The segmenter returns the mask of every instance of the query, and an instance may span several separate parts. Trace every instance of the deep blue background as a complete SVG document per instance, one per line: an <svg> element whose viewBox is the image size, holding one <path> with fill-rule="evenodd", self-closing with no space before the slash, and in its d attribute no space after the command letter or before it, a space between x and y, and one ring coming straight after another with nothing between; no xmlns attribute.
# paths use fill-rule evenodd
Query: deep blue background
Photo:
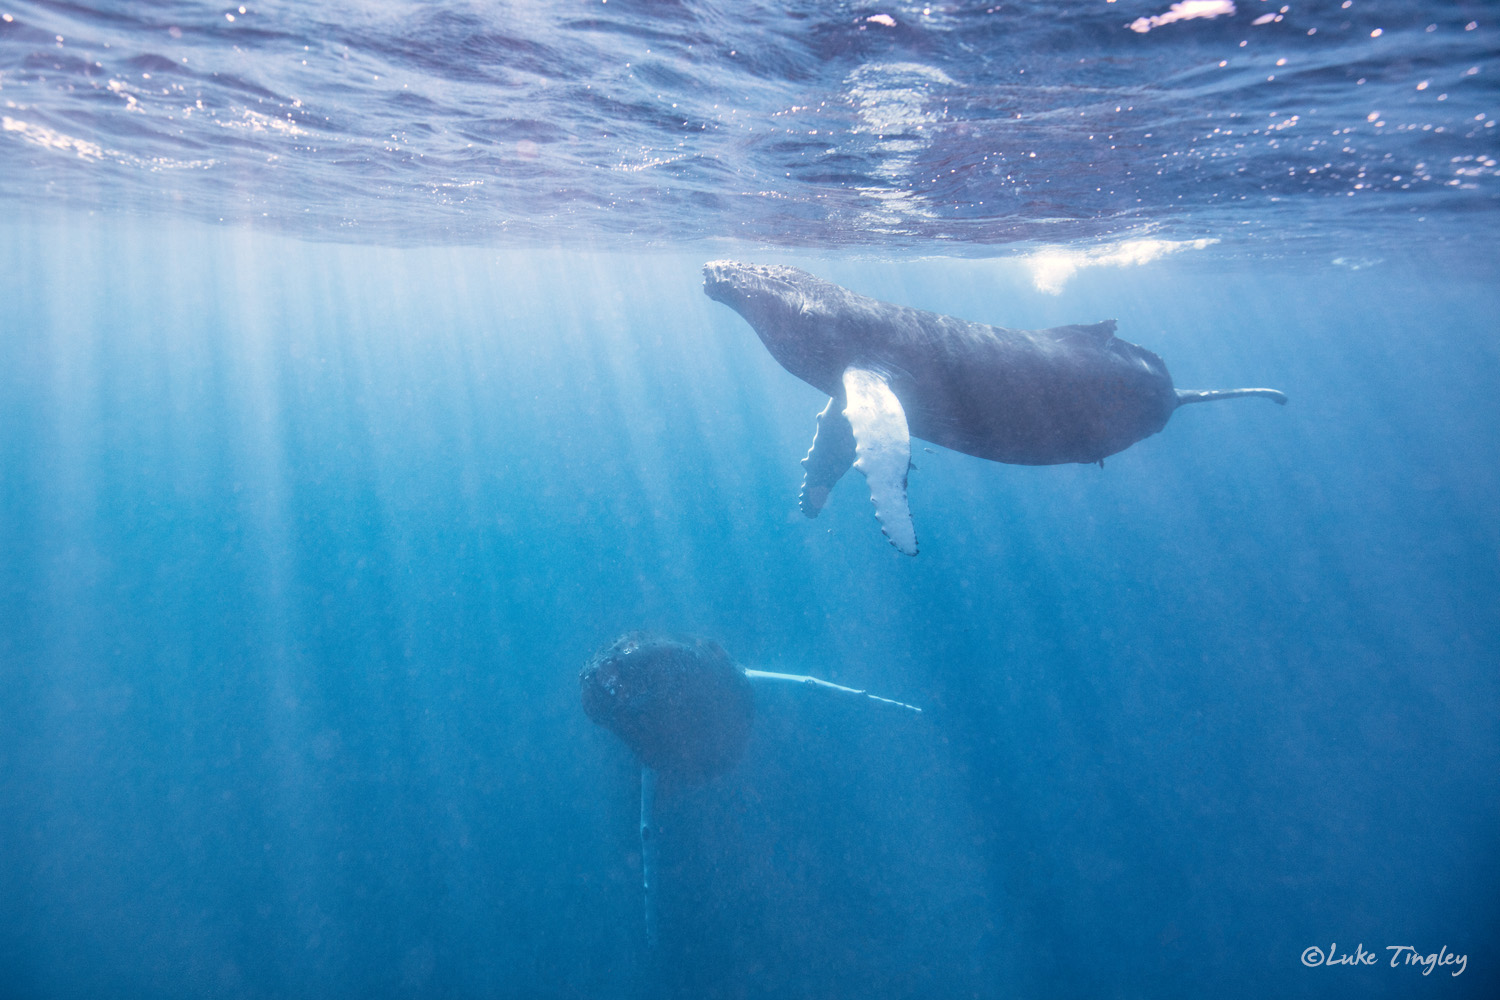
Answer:
<svg viewBox="0 0 1500 1000"><path fill-rule="evenodd" d="M1182 387L1278 386L1292 397L1285 410L1253 399L1182 410L1164 432L1097 467L1018 468L917 448L910 495L923 554L908 560L884 542L857 476L841 484L819 521L803 520L794 499L820 396L777 367L739 317L703 297L694 256L380 249L292 242L243 230L107 224L78 217L6 224L0 238L0 993L7 997L704 996L782 997L1495 995L1500 822L1500 466L1496 274L1456 276L1399 260L1367 268L1246 263L1211 250L1129 270L1081 272L1060 297L1038 293L1014 263L776 257L879 297L1016 327L1118 318L1120 336L1159 351ZM818 674L926 706L921 721L792 691L764 693L756 739L738 771L702 789L662 788L663 947L645 958L640 921L636 765L578 706L576 670L616 633L641 626L710 635L747 666ZM1384 967L1388 944L1468 954L1463 977ZM1378 968L1303 968L1303 948L1378 949Z"/></svg>

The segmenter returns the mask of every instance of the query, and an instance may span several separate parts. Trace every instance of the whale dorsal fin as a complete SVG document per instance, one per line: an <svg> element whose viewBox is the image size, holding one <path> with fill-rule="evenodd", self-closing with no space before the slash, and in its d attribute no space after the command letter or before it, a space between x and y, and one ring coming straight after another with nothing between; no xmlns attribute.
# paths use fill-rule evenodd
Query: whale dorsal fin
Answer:
<svg viewBox="0 0 1500 1000"><path fill-rule="evenodd" d="M1076 324L1050 328L1047 332L1059 338L1077 338L1103 345L1114 337L1117 326L1116 320L1111 319L1094 324L1086 325Z"/></svg>
<svg viewBox="0 0 1500 1000"><path fill-rule="evenodd" d="M853 464L866 478L882 529L893 545L905 554L917 555L917 545L906 493L910 453L909 429L903 407L883 376L867 369L849 367L842 376L846 403L844 413L854 437L857 457Z"/></svg>
<svg viewBox="0 0 1500 1000"><path fill-rule="evenodd" d="M816 518L833 487L854 462L856 449L853 432L843 412L845 404L842 396L831 398L817 418L817 429L812 447L802 462L805 472L799 503L802 511L809 518Z"/></svg>

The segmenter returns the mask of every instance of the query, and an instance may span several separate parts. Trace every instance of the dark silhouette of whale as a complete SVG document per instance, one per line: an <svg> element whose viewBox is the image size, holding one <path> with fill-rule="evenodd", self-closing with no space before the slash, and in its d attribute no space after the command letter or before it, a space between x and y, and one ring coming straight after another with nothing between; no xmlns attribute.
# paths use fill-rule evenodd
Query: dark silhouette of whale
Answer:
<svg viewBox="0 0 1500 1000"><path fill-rule="evenodd" d="M691 636L673 636L636 631L624 634L595 655L580 672L580 692L584 710L591 720L615 733L641 760L641 868L647 945L657 944L656 873L660 839L654 819L658 773L683 784L699 783L733 768L747 747L755 714L753 685L790 684L809 690L851 696L920 714L918 707L806 675L746 669L734 663L719 643Z"/></svg>
<svg viewBox="0 0 1500 1000"><path fill-rule="evenodd" d="M851 465L865 474L884 534L899 551L915 556L917 545L906 496L911 436L992 461L1030 465L1098 462L1161 430L1182 404L1243 396L1263 396L1284 404L1287 397L1274 389L1176 390L1160 356L1114 336L1116 321L1032 331L997 327L874 300L792 267L717 261L704 265L705 294L737 311L752 327L775 359L788 371L832 397L819 416L813 447L806 458L800 505L807 517L816 517L832 488Z"/></svg>

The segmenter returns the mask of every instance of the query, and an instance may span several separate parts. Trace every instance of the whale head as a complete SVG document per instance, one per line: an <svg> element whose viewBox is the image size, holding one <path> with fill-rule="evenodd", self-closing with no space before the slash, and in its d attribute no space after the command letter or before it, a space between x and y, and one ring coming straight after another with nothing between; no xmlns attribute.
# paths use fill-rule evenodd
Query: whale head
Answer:
<svg viewBox="0 0 1500 1000"><path fill-rule="evenodd" d="M704 266L704 289L709 298L727 305L737 311L761 333L761 325L787 327L815 310L826 295L827 282L803 271L789 266L744 264L732 261L713 261Z"/></svg>
<svg viewBox="0 0 1500 1000"><path fill-rule="evenodd" d="M779 265L756 265L727 261L714 261L704 265L704 292L710 298L731 307L749 323L773 357L789 371L831 395L847 361L848 348L835 312L849 294L839 287L796 268Z"/></svg>

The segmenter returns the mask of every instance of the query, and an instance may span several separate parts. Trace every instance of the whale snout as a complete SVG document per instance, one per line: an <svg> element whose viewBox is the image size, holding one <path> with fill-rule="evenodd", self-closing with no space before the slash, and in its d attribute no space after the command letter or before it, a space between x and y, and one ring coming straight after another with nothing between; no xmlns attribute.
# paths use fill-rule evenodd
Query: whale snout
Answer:
<svg viewBox="0 0 1500 1000"><path fill-rule="evenodd" d="M704 293L714 301L727 302L734 285L734 277L743 266L731 261L714 261L703 265Z"/></svg>
<svg viewBox="0 0 1500 1000"><path fill-rule="evenodd" d="M806 272L785 265L759 265L723 260L706 263L703 269L705 293L711 298L737 309L750 302L764 302L801 303L807 299L809 294L819 282Z"/></svg>
<svg viewBox="0 0 1500 1000"><path fill-rule="evenodd" d="M758 265L726 260L708 262L703 268L705 293L708 297L729 307L739 313L764 336L763 322L785 309L788 303L797 297L795 283L788 278L799 273L793 269L774 265Z"/></svg>

